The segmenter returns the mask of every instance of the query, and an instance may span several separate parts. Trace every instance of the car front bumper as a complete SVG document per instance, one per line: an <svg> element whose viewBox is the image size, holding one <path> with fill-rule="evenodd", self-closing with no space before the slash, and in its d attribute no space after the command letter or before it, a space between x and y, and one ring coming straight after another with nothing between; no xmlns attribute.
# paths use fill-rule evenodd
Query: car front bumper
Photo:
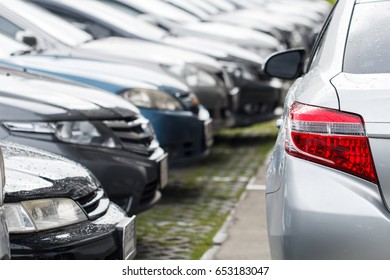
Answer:
<svg viewBox="0 0 390 280"><path fill-rule="evenodd" d="M161 163L168 156L162 149L158 148L152 155L148 156L139 155L122 149L114 149L85 145L77 145L60 142L53 140L52 141L31 138L31 134L21 133L15 133L4 139L8 141L30 146L37 148L63 156L79 163L88 168L100 181L110 199L122 207L130 215L137 214L150 208L158 202L161 196L160 189L165 186L161 186L161 176L165 177L167 170L162 170Z"/></svg>
<svg viewBox="0 0 390 280"><path fill-rule="evenodd" d="M390 214L384 205L378 186L369 182L345 173L323 166L289 156L284 154L283 160L279 162L274 157L271 161L267 175L267 189L266 200L268 231L272 258L277 259L390 259L390 234Z"/></svg>
<svg viewBox="0 0 390 280"><path fill-rule="evenodd" d="M53 230L35 233L17 234L10 234L11 250L11 255L12 259L33 259L37 260L54 259L82 260L93 259L122 259L122 248L123 246L120 233L117 228L117 225L126 218L125 214L116 205L111 204L106 214L100 218L94 221L89 221ZM136 236L133 237L135 242Z"/></svg>

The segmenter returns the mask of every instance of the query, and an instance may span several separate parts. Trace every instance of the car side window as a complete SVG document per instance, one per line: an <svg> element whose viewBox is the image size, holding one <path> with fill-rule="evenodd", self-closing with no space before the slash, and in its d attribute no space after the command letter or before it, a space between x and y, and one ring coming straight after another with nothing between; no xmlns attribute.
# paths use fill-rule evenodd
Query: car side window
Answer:
<svg viewBox="0 0 390 280"><path fill-rule="evenodd" d="M327 37L329 24L330 23L333 16L333 12L337 4L338 3L336 3L333 8L325 22L322 28L315 41L311 54L309 61L306 68L308 71L318 65L319 59L323 50L325 39Z"/></svg>

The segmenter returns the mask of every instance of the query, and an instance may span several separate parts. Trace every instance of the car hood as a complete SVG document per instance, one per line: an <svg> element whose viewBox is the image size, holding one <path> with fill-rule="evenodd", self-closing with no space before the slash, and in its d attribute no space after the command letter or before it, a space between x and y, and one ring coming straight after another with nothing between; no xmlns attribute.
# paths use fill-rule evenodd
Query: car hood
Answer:
<svg viewBox="0 0 390 280"><path fill-rule="evenodd" d="M6 174L5 201L7 203L16 202L25 200L58 197L66 197L74 199L78 199L96 190L100 185L96 178L87 170L79 164L53 154L33 148L8 142L1 141L0 146L4 155L5 170Z"/></svg>
<svg viewBox="0 0 390 280"><path fill-rule="evenodd" d="M128 89L137 88L142 88L158 90L160 88L167 88L178 91L189 91L187 86L174 78L159 72L152 71L136 66L132 66L125 64L121 64L105 62L87 59L76 58L61 56L48 56L33 55L29 56L23 56L13 57L7 60L7 62L22 67L27 68L29 72L34 72L48 74L68 79L74 81L103 89L115 93L119 93Z"/></svg>
<svg viewBox="0 0 390 280"><path fill-rule="evenodd" d="M98 59L126 63L126 59L147 61L165 65L180 65L188 63L189 64L196 65L212 72L217 72L221 70L221 67L216 60L210 57L190 51L182 50L181 49L152 42L127 38L110 37L92 41L80 46L74 52L78 54L87 55ZM81 53L80 51L85 51Z"/></svg>
<svg viewBox="0 0 390 280"><path fill-rule="evenodd" d="M0 117L2 121L45 121L68 120L100 119L110 119L128 117L133 117L139 114L139 110L134 106L123 99L102 91L62 82L47 79L21 72L12 69L0 68Z"/></svg>
<svg viewBox="0 0 390 280"><path fill-rule="evenodd" d="M174 46L208 55L218 60L232 61L240 61L258 65L262 66L264 59L256 54L239 47L226 43L204 38L196 37L186 36L184 37L166 37L163 42L173 46Z"/></svg>
<svg viewBox="0 0 390 280"><path fill-rule="evenodd" d="M277 39L265 33L259 32L245 28L234 26L228 24L213 22L198 22L194 23L190 23L186 24L182 27L179 27L179 30L184 30L191 33L193 35L200 35L207 36L212 39L222 41L233 44L245 47L260 47L270 49L276 49L276 50L280 48L280 44Z"/></svg>

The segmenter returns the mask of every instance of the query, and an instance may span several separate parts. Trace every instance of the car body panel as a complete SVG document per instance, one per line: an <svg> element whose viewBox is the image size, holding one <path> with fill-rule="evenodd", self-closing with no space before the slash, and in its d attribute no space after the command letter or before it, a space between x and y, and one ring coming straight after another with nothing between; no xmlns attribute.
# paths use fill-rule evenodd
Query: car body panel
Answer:
<svg viewBox="0 0 390 280"><path fill-rule="evenodd" d="M266 198L268 228L272 259L390 259L390 252L387 247L388 235L383 233L388 231L390 226L390 216L382 201L378 186L342 172L336 172L329 168L321 166L299 159L286 156L283 160L284 172L280 191L267 193ZM284 199L287 194L289 199Z"/></svg>

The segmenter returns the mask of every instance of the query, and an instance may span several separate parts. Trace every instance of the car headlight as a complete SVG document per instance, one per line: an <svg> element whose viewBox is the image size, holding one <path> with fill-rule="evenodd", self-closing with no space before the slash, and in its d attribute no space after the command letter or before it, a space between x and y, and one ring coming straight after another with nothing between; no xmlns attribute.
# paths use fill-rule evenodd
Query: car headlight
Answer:
<svg viewBox="0 0 390 280"><path fill-rule="evenodd" d="M87 220L87 217L78 205L77 203L70 199L64 198L55 198L51 199L45 199L25 201L18 203L6 203L4 206L7 225L10 233L19 233L34 232L57 228L81 222Z"/></svg>
<svg viewBox="0 0 390 280"><path fill-rule="evenodd" d="M167 71L180 79L184 80L190 87L213 87L218 84L217 80L212 75L205 71L195 66L186 64L184 65L175 65L169 66L171 65L164 66Z"/></svg>
<svg viewBox="0 0 390 280"><path fill-rule="evenodd" d="M167 93L155 90L147 89L132 89L124 92L120 95L135 105L139 107L154 109L173 111L180 110L184 110L184 109L180 102L176 98L171 95Z"/></svg>
<svg viewBox="0 0 390 280"><path fill-rule="evenodd" d="M58 140L69 143L84 145L93 145L114 148L119 146L114 137L110 132L109 129L102 125L100 126L94 124L88 121L64 121L62 122L3 122L6 128L12 131L19 132L25 132L47 134L54 134Z"/></svg>
<svg viewBox="0 0 390 280"><path fill-rule="evenodd" d="M241 63L232 62L224 61L219 61L225 70L227 72L232 75L236 78L238 79L251 80L249 81L257 80L257 73L256 73L251 69L247 66Z"/></svg>

